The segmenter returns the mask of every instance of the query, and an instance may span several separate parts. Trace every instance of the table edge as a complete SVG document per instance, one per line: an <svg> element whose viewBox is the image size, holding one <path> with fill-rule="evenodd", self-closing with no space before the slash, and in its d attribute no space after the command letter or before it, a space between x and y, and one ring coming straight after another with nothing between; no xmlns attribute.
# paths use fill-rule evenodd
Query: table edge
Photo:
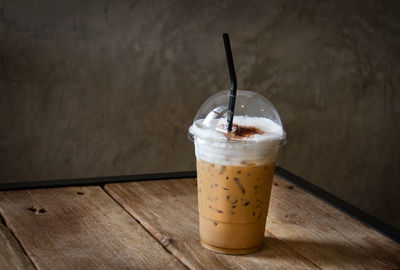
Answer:
<svg viewBox="0 0 400 270"><path fill-rule="evenodd" d="M378 219L358 208L302 178L279 166L276 166L275 170L275 174L285 179L298 187L320 199L377 231L394 241L400 244L400 230ZM144 181L164 180L173 179L192 178L196 178L196 171L183 171L179 172L169 172L131 175L109 176L83 178L47 180L22 182L4 183L0 184L0 191L5 191L23 189L48 188L74 186L80 186L101 185L113 183Z"/></svg>
<svg viewBox="0 0 400 270"><path fill-rule="evenodd" d="M355 219L379 232L397 243L400 243L400 230L399 230L392 226L371 215L357 207L324 190L304 179L281 167L277 166L275 170L275 174L282 177L298 187L320 199L339 210L347 214Z"/></svg>

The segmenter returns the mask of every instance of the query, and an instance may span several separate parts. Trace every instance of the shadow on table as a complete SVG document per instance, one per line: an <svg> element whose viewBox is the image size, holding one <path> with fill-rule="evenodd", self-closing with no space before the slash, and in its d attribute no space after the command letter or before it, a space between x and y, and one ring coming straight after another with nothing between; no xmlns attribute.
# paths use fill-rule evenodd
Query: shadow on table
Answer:
<svg viewBox="0 0 400 270"><path fill-rule="evenodd" d="M392 251L379 248L372 242L357 244L357 242L336 242L316 241L302 240L280 239L272 237L265 237L263 248L261 251L247 255L257 258L275 257L277 256L281 257L292 256L294 251L320 267L326 267L333 266L337 267L362 266L369 266L374 267L381 265L383 268L386 264L381 261L393 264L400 265L399 257Z"/></svg>

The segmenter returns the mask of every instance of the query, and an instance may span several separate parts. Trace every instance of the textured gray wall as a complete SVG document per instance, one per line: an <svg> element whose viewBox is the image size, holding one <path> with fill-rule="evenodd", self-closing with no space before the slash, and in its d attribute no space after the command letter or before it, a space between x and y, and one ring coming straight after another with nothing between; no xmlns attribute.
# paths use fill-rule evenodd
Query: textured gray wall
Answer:
<svg viewBox="0 0 400 270"><path fill-rule="evenodd" d="M0 9L0 181L5 182L190 170L195 168L193 146L185 135L197 109L206 98L218 91L229 87L227 71L221 38L221 32L230 32L240 88L254 90L268 97L278 108L288 133L288 144L281 150L280 165L391 224L400 227L399 199L400 189L400 105L400 1L287 1L281 0L261 1L32 1L1 1Z"/></svg>

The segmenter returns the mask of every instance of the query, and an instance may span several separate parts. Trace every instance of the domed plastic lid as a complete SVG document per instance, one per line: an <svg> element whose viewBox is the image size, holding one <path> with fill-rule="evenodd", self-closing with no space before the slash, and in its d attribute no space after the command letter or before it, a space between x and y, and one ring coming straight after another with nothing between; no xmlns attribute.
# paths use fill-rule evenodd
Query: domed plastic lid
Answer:
<svg viewBox="0 0 400 270"><path fill-rule="evenodd" d="M202 139L216 141L222 141L252 143L266 140L273 141L282 146L285 142L286 134L283 128L278 112L269 100L255 92L243 90L238 90L236 96L236 101L233 120L233 128L231 133L227 131L228 121L227 123L229 98L230 92L226 90L217 93L205 101L198 111L192 124L189 129L189 137L191 140Z"/></svg>

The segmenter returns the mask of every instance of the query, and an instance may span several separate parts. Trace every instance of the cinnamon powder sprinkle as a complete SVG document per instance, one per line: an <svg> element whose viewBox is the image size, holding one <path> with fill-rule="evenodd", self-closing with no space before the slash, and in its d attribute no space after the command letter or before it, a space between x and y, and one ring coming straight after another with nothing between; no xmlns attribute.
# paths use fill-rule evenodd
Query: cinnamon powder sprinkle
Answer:
<svg viewBox="0 0 400 270"><path fill-rule="evenodd" d="M235 126L235 131L227 134L231 138L255 137L254 136L255 134L259 134L261 135L265 133L261 130L255 127L247 126L240 126L236 124L233 124L234 128Z"/></svg>

